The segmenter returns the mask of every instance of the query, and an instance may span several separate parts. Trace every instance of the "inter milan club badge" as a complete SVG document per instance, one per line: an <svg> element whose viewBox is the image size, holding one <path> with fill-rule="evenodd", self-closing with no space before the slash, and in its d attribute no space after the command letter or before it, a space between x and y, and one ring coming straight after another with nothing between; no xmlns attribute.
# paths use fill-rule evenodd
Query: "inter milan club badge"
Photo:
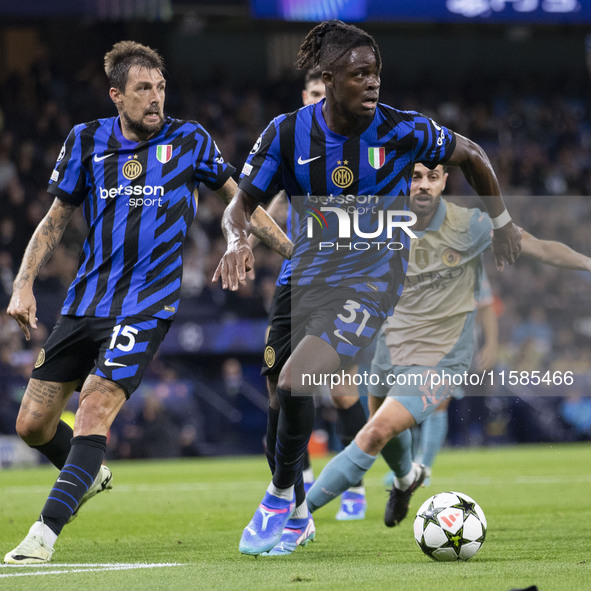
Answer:
<svg viewBox="0 0 591 591"><path fill-rule="evenodd" d="M338 167L333 170L331 177L332 182L339 188L346 188L352 184L354 179L353 173L351 169L347 166L348 161L337 161Z"/></svg>
<svg viewBox="0 0 591 591"><path fill-rule="evenodd" d="M35 369L41 367L45 361L45 350L41 349L39 353L36 361L34 367Z"/></svg>
<svg viewBox="0 0 591 591"><path fill-rule="evenodd" d="M171 160L172 154L172 145L157 145L157 151L156 155L157 159L160 163L165 164Z"/></svg>
<svg viewBox="0 0 591 591"><path fill-rule="evenodd" d="M123 176L129 180L133 180L138 177L141 173L143 169L142 164L136 160L138 157L136 153L133 158L130 156L128 161L126 161L122 168L122 172Z"/></svg>
<svg viewBox="0 0 591 591"><path fill-rule="evenodd" d="M275 352L273 348L269 346L267 346L264 353L264 360L268 367L272 367L275 363Z"/></svg>

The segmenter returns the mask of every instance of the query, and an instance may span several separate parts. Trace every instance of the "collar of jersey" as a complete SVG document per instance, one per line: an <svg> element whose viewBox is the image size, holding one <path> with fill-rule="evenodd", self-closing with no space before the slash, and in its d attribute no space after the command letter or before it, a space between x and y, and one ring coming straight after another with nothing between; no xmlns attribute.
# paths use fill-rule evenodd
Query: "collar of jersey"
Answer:
<svg viewBox="0 0 591 591"><path fill-rule="evenodd" d="M151 140L137 142L128 139L123 135L119 116L116 116L114 123L114 130L116 138L121 142L122 148L127 148L134 149L143 144L151 142L158 141L161 137L167 126L167 119L166 117L164 125L158 134L150 139Z"/></svg>
<svg viewBox="0 0 591 591"><path fill-rule="evenodd" d="M337 133L331 130L326 123L323 115L322 108L326 100L325 98L315 104L315 110L316 118L321 128L322 128L326 135L332 136L339 139L339 140L348 139L348 136L344 136ZM362 136L370 129L374 126L376 121L377 107L376 108L376 114L375 112L371 123L368 126L359 136Z"/></svg>
<svg viewBox="0 0 591 591"><path fill-rule="evenodd" d="M446 204L445 200L441 197L438 207L429 224L425 230L421 231L415 231L417 237L422 238L426 232L433 231L438 231L441 227L445 218L446 212Z"/></svg>

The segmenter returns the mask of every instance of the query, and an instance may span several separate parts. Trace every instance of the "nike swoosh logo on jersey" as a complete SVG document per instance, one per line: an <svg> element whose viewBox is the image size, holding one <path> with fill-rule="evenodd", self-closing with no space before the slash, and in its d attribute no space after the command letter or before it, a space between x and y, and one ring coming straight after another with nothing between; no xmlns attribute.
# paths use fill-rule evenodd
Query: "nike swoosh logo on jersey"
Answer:
<svg viewBox="0 0 591 591"><path fill-rule="evenodd" d="M58 482L62 482L68 484L69 484L76 487L77 485L74 483L58 478L57 481Z"/></svg>
<svg viewBox="0 0 591 591"><path fill-rule="evenodd" d="M299 165L304 165L320 158L322 157L320 156L318 156L311 158L303 160L301 156L299 156L298 161L297 161Z"/></svg>
<svg viewBox="0 0 591 591"><path fill-rule="evenodd" d="M128 367L124 364L114 362L109 359L105 359L104 363L106 367L107 366Z"/></svg>
<svg viewBox="0 0 591 591"><path fill-rule="evenodd" d="M338 337L338 338L351 345L353 345L350 340L348 340L345 336L341 334L341 329L337 329L334 331L334 335Z"/></svg>
<svg viewBox="0 0 591 591"><path fill-rule="evenodd" d="M108 153L101 156L99 158L99 156L95 154L94 157L94 162L99 162L113 155L113 153Z"/></svg>

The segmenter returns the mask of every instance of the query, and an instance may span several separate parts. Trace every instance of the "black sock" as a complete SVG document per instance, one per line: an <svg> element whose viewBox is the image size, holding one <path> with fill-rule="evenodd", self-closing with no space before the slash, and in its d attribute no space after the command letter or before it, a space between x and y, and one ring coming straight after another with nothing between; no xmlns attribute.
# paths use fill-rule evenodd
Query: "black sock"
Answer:
<svg viewBox="0 0 591 591"><path fill-rule="evenodd" d="M366 423L367 419L363 406L359 399L352 406L346 409L337 409L337 416L338 418L337 427L340 439L343 447L347 447Z"/></svg>
<svg viewBox="0 0 591 591"><path fill-rule="evenodd" d="M273 478L274 485L279 488L290 488L301 475L303 458L313 429L315 414L314 402L311 395L299 395L277 387L277 393L281 409L278 425L275 460L276 466Z"/></svg>
<svg viewBox="0 0 591 591"><path fill-rule="evenodd" d="M107 440L105 436L95 435L73 437L71 450L41 513L42 520L51 530L58 535L77 507L81 499L93 482L97 475L105 455Z"/></svg>
<svg viewBox="0 0 591 591"><path fill-rule="evenodd" d="M269 406L268 409L267 430L266 437L266 455L272 476L275 471L275 457L276 447L277 431L280 411Z"/></svg>
<svg viewBox="0 0 591 591"><path fill-rule="evenodd" d="M52 439L47 443L37 446L30 446L39 451L53 463L57 468L61 470L65 463L71 448L71 442L73 435L73 429L63 421L59 421L57 428L56 433Z"/></svg>
<svg viewBox="0 0 591 591"><path fill-rule="evenodd" d="M301 472L299 476L298 476L294 486L295 498L295 506L298 507L303 503L304 503L306 499L306 495L304 485L303 476Z"/></svg>
<svg viewBox="0 0 591 591"><path fill-rule="evenodd" d="M365 424L367 419L363 406L359 399L352 406L346 409L337 409L337 428L341 442L344 448L348 446ZM363 480L362 480L354 486L363 486Z"/></svg>
<svg viewBox="0 0 591 591"><path fill-rule="evenodd" d="M305 470L309 469L311 467L309 453L307 449L306 448L303 459L302 469Z"/></svg>

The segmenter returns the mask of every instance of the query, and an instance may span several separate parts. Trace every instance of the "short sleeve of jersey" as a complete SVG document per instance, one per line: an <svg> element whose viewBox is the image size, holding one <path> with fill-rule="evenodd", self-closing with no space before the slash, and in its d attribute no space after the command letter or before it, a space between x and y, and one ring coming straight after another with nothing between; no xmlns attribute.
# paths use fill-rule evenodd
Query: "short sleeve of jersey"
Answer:
<svg viewBox="0 0 591 591"><path fill-rule="evenodd" d="M471 244L470 251L472 256L477 256L489 248L492 242L492 224L489 216L485 213L478 209L475 209L470 221L470 236Z"/></svg>
<svg viewBox="0 0 591 591"><path fill-rule="evenodd" d="M223 186L230 176L235 172L235 168L230 164L225 162L217 145L210 135L201 125L196 123L196 131L195 136L196 144L194 152L195 166L195 177L198 182L203 182L209 189L216 190Z"/></svg>
<svg viewBox="0 0 591 591"><path fill-rule="evenodd" d="M447 128L439 125L429 117L416 113L414 120L415 137L416 141L415 148L415 156L414 161L422 163L431 169L435 168L437 165L445 163L451 156L455 148L456 140L454 132Z"/></svg>
<svg viewBox="0 0 591 591"><path fill-rule="evenodd" d="M78 206L82 203L87 194L87 176L82 164L82 130L85 125L80 125L73 128L70 132L63 145L51 176L48 188L48 192L53 195L68 203Z"/></svg>
<svg viewBox="0 0 591 591"><path fill-rule="evenodd" d="M286 116L282 116L275 119L271 122L257 140L249 155L240 175L239 187L247 193L264 202L268 202L282 188L281 183L282 172L281 167L281 157L279 124Z"/></svg>

